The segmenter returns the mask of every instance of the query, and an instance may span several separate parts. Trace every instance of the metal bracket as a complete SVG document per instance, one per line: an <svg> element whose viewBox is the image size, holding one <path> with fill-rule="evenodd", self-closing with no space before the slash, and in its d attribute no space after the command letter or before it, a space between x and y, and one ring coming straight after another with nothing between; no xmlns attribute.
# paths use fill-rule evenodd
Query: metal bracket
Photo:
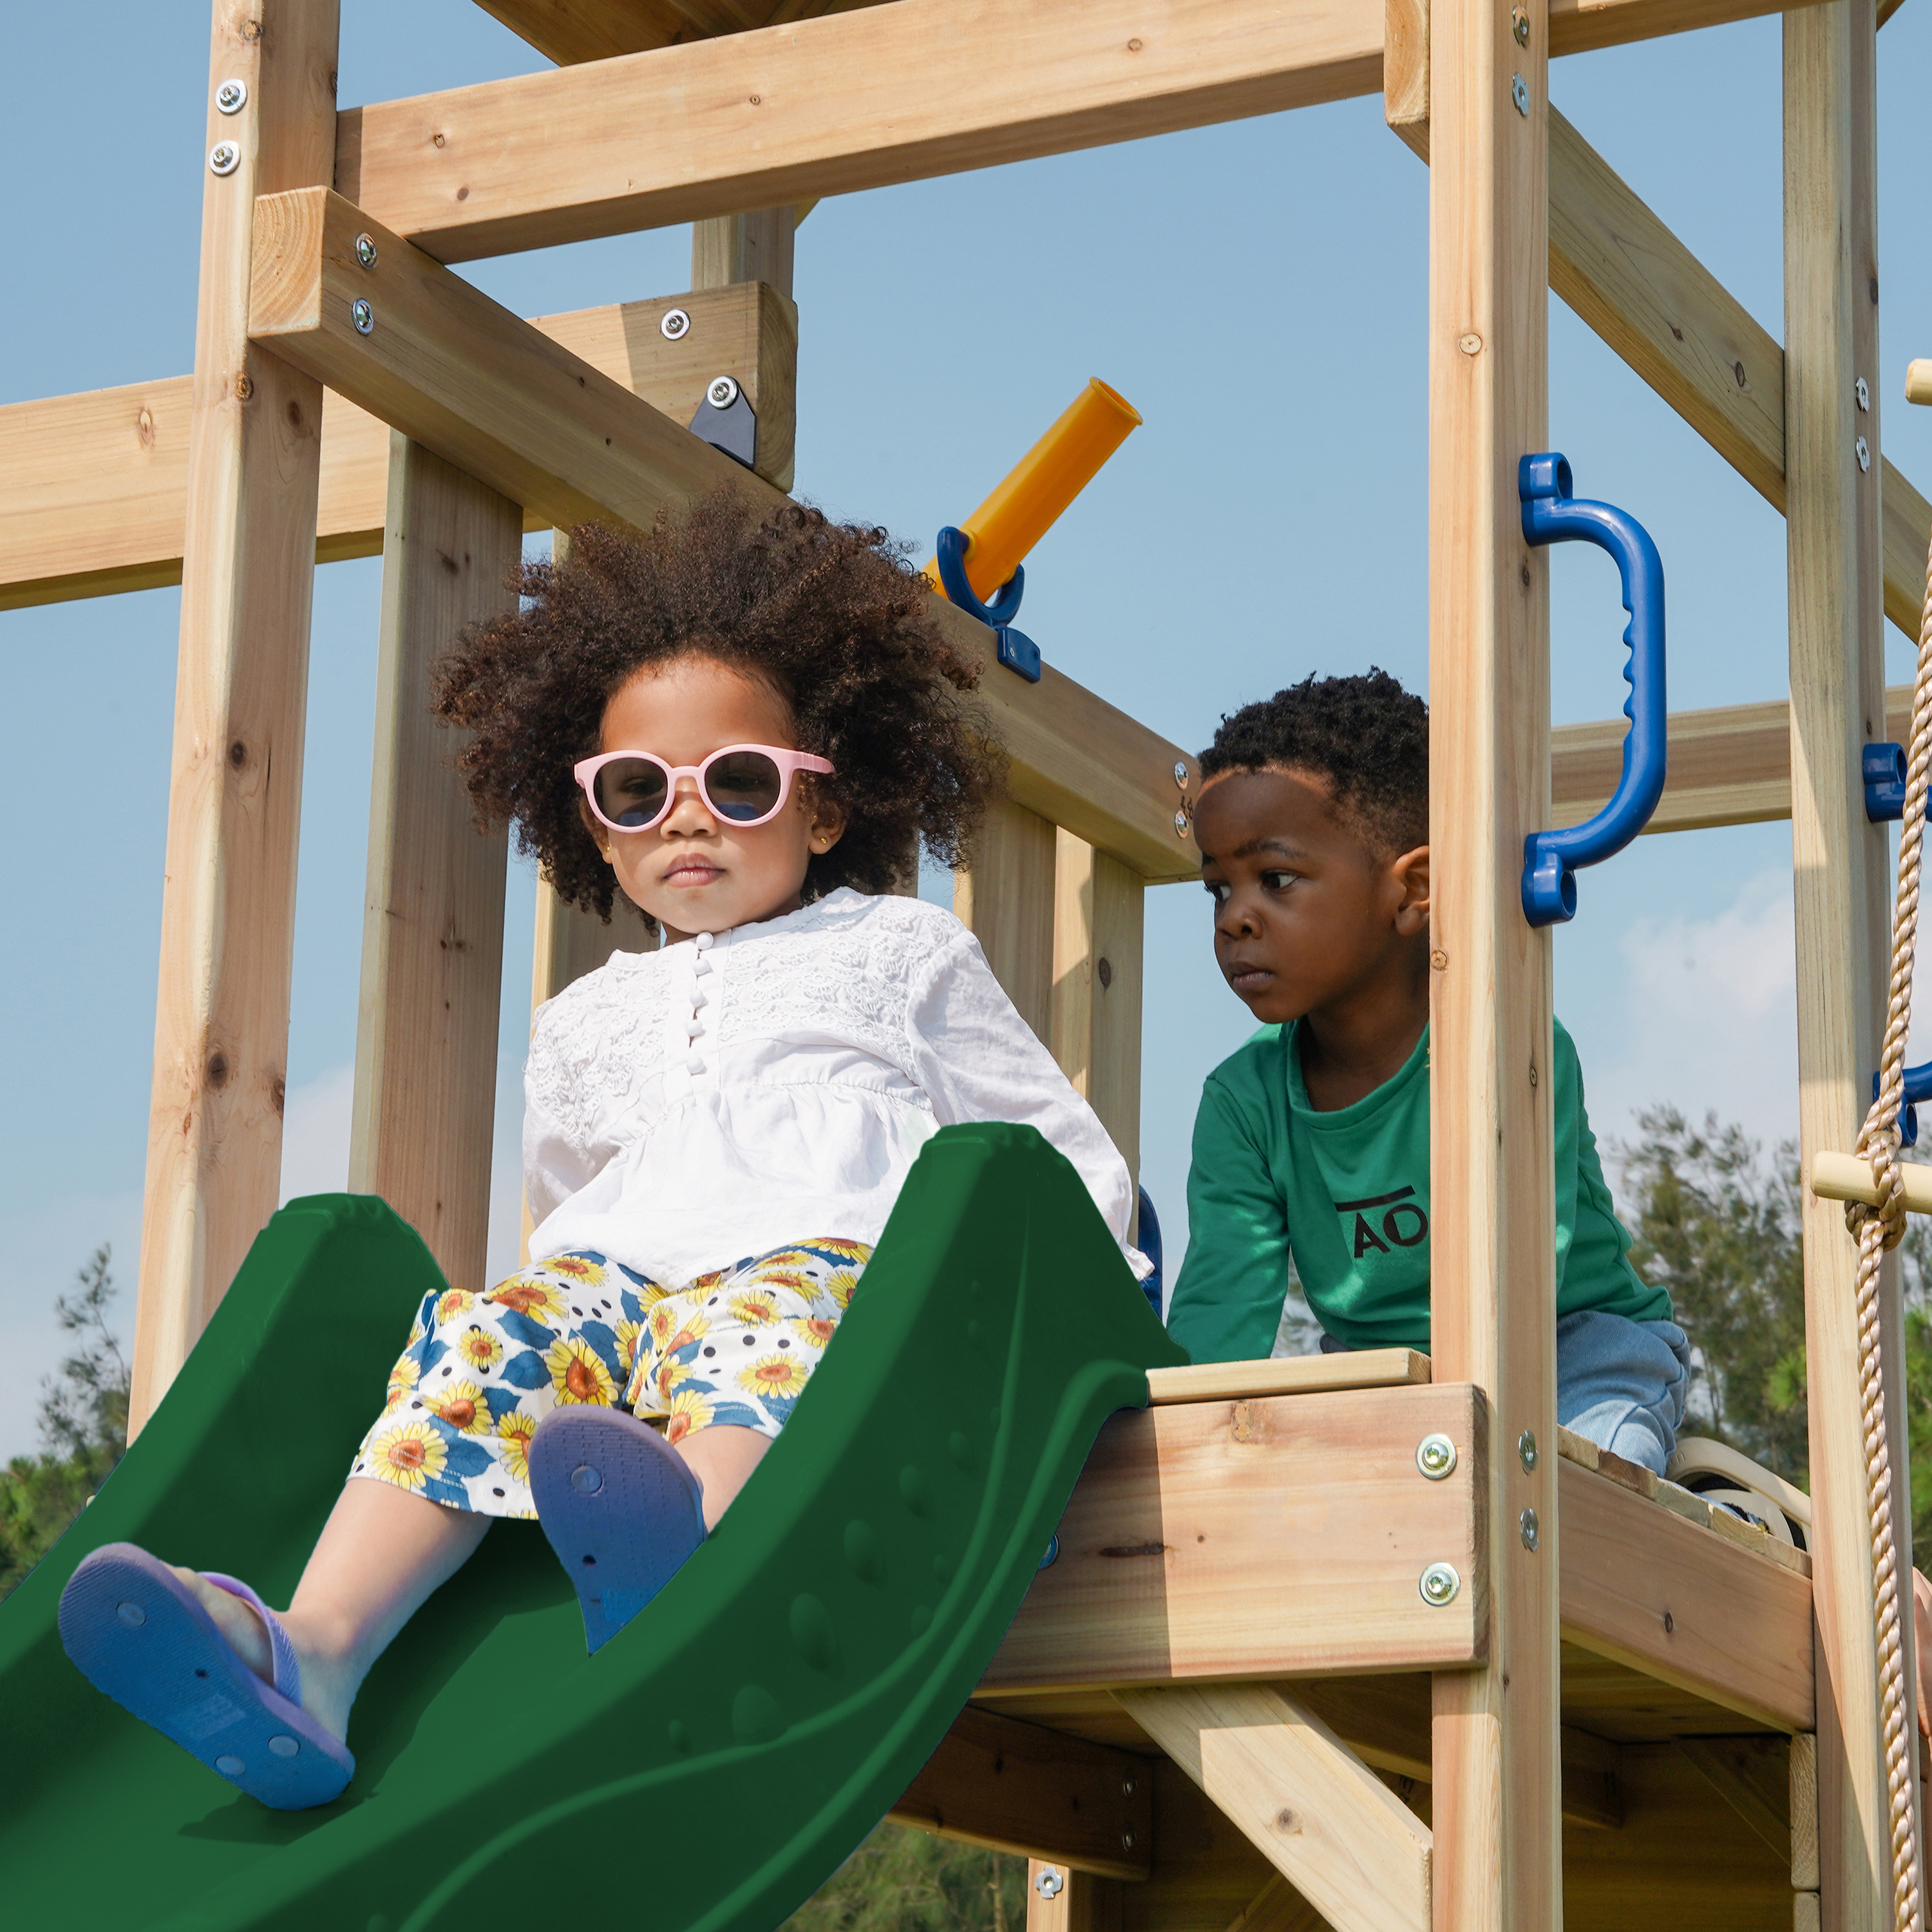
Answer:
<svg viewBox="0 0 1932 1932"><path fill-rule="evenodd" d="M982 602L973 590L964 569L964 558L970 541L959 529L948 526L939 531L936 547L938 566L942 584L950 602L994 630L998 657L1000 664L1032 683L1040 681L1042 661L1040 648L1030 638L1012 627L1010 620L1016 615L1024 593L1024 567L1016 566L1012 577L994 595L990 603Z"/></svg>
<svg viewBox="0 0 1932 1932"><path fill-rule="evenodd" d="M700 438L748 468L754 468L757 442L757 418L740 383L728 375L713 378L688 427Z"/></svg>

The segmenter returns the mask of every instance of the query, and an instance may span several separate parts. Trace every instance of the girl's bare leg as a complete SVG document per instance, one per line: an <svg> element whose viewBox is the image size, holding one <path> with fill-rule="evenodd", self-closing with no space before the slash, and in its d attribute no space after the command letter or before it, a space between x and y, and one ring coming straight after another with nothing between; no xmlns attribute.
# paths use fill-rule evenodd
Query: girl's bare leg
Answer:
<svg viewBox="0 0 1932 1932"><path fill-rule="evenodd" d="M376 1480L349 1480L322 1532L282 1622L294 1646L302 1672L302 1707L338 1738L346 1738L350 1710L366 1674L416 1610L472 1555L493 1519L479 1513L454 1510ZM272 1658L266 1629L248 1605L190 1570L175 1570L245 1663L266 1682L272 1678Z"/></svg>
<svg viewBox="0 0 1932 1932"><path fill-rule="evenodd" d="M718 1424L682 1438L675 1446L703 1486L703 1510L706 1531L712 1529L770 1445L772 1439L750 1428L736 1425Z"/></svg>

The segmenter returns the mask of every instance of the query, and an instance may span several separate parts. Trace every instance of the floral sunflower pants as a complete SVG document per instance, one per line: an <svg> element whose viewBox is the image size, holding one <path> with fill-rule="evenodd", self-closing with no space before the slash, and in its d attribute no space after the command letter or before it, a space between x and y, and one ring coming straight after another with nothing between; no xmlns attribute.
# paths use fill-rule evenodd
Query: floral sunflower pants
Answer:
<svg viewBox="0 0 1932 1932"><path fill-rule="evenodd" d="M451 1288L424 1298L404 1352L391 1372L384 1412L364 1436L350 1474L389 1483L450 1507L496 1516L534 1517L526 1456L537 1426L555 1406L574 1402L622 1406L663 1426L669 1441L722 1424L746 1426L774 1438L780 1432L842 1317L872 1250L864 1244L828 1238L772 1251L670 1288L594 1252L565 1253L532 1262L486 1293Z"/></svg>

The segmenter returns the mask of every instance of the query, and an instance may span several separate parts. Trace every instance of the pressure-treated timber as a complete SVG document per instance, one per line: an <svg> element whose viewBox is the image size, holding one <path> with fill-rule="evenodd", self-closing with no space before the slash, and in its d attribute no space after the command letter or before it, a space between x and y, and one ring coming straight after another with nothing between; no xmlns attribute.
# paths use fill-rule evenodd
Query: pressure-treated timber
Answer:
<svg viewBox="0 0 1932 1932"><path fill-rule="evenodd" d="M255 326L266 341L470 473L564 527L589 516L640 522L718 483L730 483L760 504L778 505L778 493L611 381L330 193L317 191L275 199L257 212L266 239L256 286ZM1010 795L1018 804L1078 834L1149 879L1192 877L1198 860L1174 822L1172 767L1180 752L1048 666L1036 686L998 665L992 631L940 598L933 619L984 674L975 700L1009 756ZM352 242L361 231L374 234L380 258L373 272L358 266ZM364 336L349 318L358 296L372 302L374 327Z"/></svg>
<svg viewBox="0 0 1932 1932"><path fill-rule="evenodd" d="M1181 1404L1117 1414L1104 1429L1059 1529L1059 1556L1038 1577L980 1686L980 1697L1064 1686L1324 1675L1436 1665L1460 1670L1479 1658L1487 1615L1484 1563L1471 1507L1486 1455L1482 1407L1469 1387L1452 1384ZM1456 1468L1440 1482L1426 1480L1415 1466L1415 1444L1436 1431L1448 1434L1460 1450ZM1453 1602L1434 1608L1419 1593L1422 1571L1436 1561L1454 1564L1462 1583Z"/></svg>
<svg viewBox="0 0 1932 1932"><path fill-rule="evenodd" d="M183 577L151 1106L128 1435L137 1433L208 1318L278 1198L322 400L315 379L250 344L248 332L255 197L330 177L338 0L214 0L202 152L229 141L238 159L225 176L205 168L195 362L187 448ZM217 109L216 88L232 78L246 83L247 104L232 116Z"/></svg>
<svg viewBox="0 0 1932 1932"><path fill-rule="evenodd" d="M1884 701L1879 470L1860 466L1857 439L1880 446L1875 124L1876 26L1870 0L1831 0L1786 16L1784 26L1786 466L1800 1134L1804 1158L1850 1147L1868 1108L1883 1019L1888 956L1886 834L1865 820L1860 750ZM1802 1200L1814 1586L1820 1666L1816 1694L1821 1844L1821 1910L1827 1926L1864 1926L1890 1918L1892 1859L1873 1612L1875 1591L1866 1506L1866 1451L1860 1414L1854 1248L1838 1208L1808 1194ZM1892 1511L1901 1575L1909 1575L1910 1535L1896 1261L1886 1263L1882 1334L1895 1488ZM1908 1698L1912 1680L1910 1612L1900 1620ZM1855 386L1862 376L1869 406L1860 408Z"/></svg>
<svg viewBox="0 0 1932 1932"><path fill-rule="evenodd" d="M0 406L0 442L8 458L0 474L0 609L170 584L180 580L192 378L182 377ZM532 325L680 423L689 422L713 376L733 374L759 415L758 471L782 488L790 484L795 436L796 310L778 290L754 284L535 318ZM388 425L332 391L324 391L315 560L317 563L380 553L388 458ZM658 322L672 308L683 309L689 325L675 340L664 336Z"/></svg>
<svg viewBox="0 0 1932 1932"><path fill-rule="evenodd" d="M1056 839L1050 1049L1076 1090L1087 1099L1137 1180L1139 1171L1144 882L1127 868L1063 830Z"/></svg>
<svg viewBox="0 0 1932 1932"><path fill-rule="evenodd" d="M1034 1858L1028 1861L1026 1932L1121 1932L1124 1890L1120 1880L1096 1875L1063 1862Z"/></svg>
<svg viewBox="0 0 1932 1932"><path fill-rule="evenodd" d="M1131 1880L1148 1877L1154 1841L1151 1768L1144 1758L970 1706L888 1814L899 1822L997 1850L1047 1858L1090 1873Z"/></svg>
<svg viewBox="0 0 1932 1932"><path fill-rule="evenodd" d="M1492 1442L1474 1513L1490 1559L1490 1625L1484 1670L1437 1674L1432 1691L1437 1932L1540 1932L1561 1918L1558 1672L1558 1485L1556 1480L1552 958L1549 937L1526 926L1519 886L1525 836L1549 822L1548 560L1523 544L1516 482L1520 456L1547 447L1548 18L1541 0L1516 8L1523 44L1512 34L1510 10L1489 0L1432 0L1430 22L1429 383L1432 904L1431 1039L1432 1360L1438 1380L1474 1382L1486 1399ZM1540 1453L1517 1453L1526 1433Z"/></svg>
<svg viewBox="0 0 1932 1932"><path fill-rule="evenodd" d="M1123 1706L1320 1913L1349 1932L1428 1932L1431 1924L1431 1832L1316 1715L1270 1686L1225 1684L1126 1690L1116 1694Z"/></svg>
<svg viewBox="0 0 1932 1932"><path fill-rule="evenodd" d="M1010 799L993 805L974 842L968 863L954 875L954 911L980 940L992 970L1014 1005L1043 1043L1051 1046L1054 968L1056 837L1054 824Z"/></svg>
<svg viewBox="0 0 1932 1932"><path fill-rule="evenodd" d="M1157 1405L1186 1402L1226 1401L1252 1397L1429 1383L1431 1378L1430 1359L1413 1349L1391 1348L1238 1362L1204 1364L1149 1370L1150 1402Z"/></svg>
<svg viewBox="0 0 1932 1932"><path fill-rule="evenodd" d="M376 218L446 262L797 202L1374 92L1382 86L1384 20L1380 0L1130 0L893 1L893 4L346 111L339 121L336 186ZM1770 0L1558 0L1550 8L1552 52L1575 52L1776 11Z"/></svg>
<svg viewBox="0 0 1932 1932"><path fill-rule="evenodd" d="M508 835L478 831L448 733L436 726L428 710L432 668L463 626L514 607L508 578L520 558L521 509L398 434L393 436L382 600L375 743L349 1178L351 1191L376 1194L419 1232L450 1283L474 1292L485 1287Z"/></svg>

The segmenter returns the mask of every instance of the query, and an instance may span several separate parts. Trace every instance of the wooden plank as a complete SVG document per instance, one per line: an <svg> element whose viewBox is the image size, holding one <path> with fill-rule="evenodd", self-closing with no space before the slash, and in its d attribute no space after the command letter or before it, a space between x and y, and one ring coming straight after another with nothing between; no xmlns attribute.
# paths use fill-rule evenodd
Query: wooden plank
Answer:
<svg viewBox="0 0 1932 1932"><path fill-rule="evenodd" d="M1427 1384L1432 1378L1430 1358L1407 1348L1384 1348L1239 1362L1200 1364L1149 1370L1150 1401L1153 1405L1218 1401L1352 1389Z"/></svg>
<svg viewBox="0 0 1932 1932"><path fill-rule="evenodd" d="M1803 1159L1850 1147L1869 1104L1871 1071L1877 1065L1889 958L1886 832L1865 821L1859 763L1865 724L1884 703L1879 468L1860 468L1856 439L1879 445L1875 182L1875 21L1870 5L1835 0L1786 16L1784 44L1786 466L1800 1126ZM1827 1924L1861 1924L1890 1917L1892 1864L1873 1611L1875 1588L1868 1520L1853 1281L1856 1257L1838 1208L1808 1194L1803 1202L1813 1574L1818 1654L1816 1726L1819 1736L1822 1910ZM1887 1264L1883 1335L1901 1576L1909 1574L1910 1540L1896 1260ZM1908 1700L1913 1678L1910 1610L1901 1624ZM1860 410L1853 386L1864 377L1870 408Z"/></svg>
<svg viewBox="0 0 1932 1932"><path fill-rule="evenodd" d="M514 607L508 580L521 554L522 510L398 434L392 440L382 607L368 866L349 1174L351 1191L377 1194L419 1233L452 1285L476 1290L485 1287L508 832L479 833L448 736L429 714L431 670L463 626Z"/></svg>
<svg viewBox="0 0 1932 1932"><path fill-rule="evenodd" d="M196 357L188 430L182 602L151 1112L129 1427L130 1440L166 1390L278 1199L322 397L317 381L251 344L247 336L255 196L329 177L338 28L337 0L267 0L244 12L218 2L213 9L203 152L230 142L238 158L226 175L205 163ZM247 104L231 116L216 106L217 88L232 78L246 83Z"/></svg>
<svg viewBox="0 0 1932 1932"><path fill-rule="evenodd" d="M1040 5L1036 0L893 0L895 4L344 111L340 118L335 182L342 193L447 262L874 188L1370 93L1382 86L1383 6L1368 0L1171 0L1154 10L1132 0ZM1552 52L1582 51L1777 11L1771 0L1556 0L1550 10Z"/></svg>
<svg viewBox="0 0 1932 1932"><path fill-rule="evenodd" d="M1788 1814L1791 1828L1790 1849L1791 1882L1795 1891L1816 1891L1820 1883L1820 1862L1816 1736L1812 1732L1794 1732L1790 1742Z"/></svg>
<svg viewBox="0 0 1932 1932"><path fill-rule="evenodd" d="M1021 1014L1043 1042L1051 1044L1053 986L1055 830L1052 824L1011 800L1002 800L991 808L966 865L955 874L954 910L980 942L992 971Z"/></svg>
<svg viewBox="0 0 1932 1932"><path fill-rule="evenodd" d="M1205 1685L1122 1691L1116 1694L1124 1708L1323 1916L1355 1932L1426 1932L1431 1923L1431 1832L1316 1716L1272 1688L1260 1685Z"/></svg>
<svg viewBox="0 0 1932 1932"><path fill-rule="evenodd" d="M453 464L562 527L593 516L638 523L722 482L776 506L777 492L332 194L320 190L272 200L257 212L266 239L256 285L255 326L265 340ZM998 665L992 631L943 600L934 600L935 621L984 671L976 703L1009 755L1011 796L1017 803L1075 832L1150 880L1193 876L1185 823L1175 826L1172 770L1180 750L1049 667L1033 685ZM363 270L352 252L356 235L367 232L378 242L376 267ZM372 331L363 335L350 319L355 299L372 302Z"/></svg>
<svg viewBox="0 0 1932 1932"><path fill-rule="evenodd" d="M1479 0L1432 0L1430 23L1430 518L1432 848L1436 855L1432 957L1432 1354L1436 1376L1480 1388L1498 1437L1475 1504L1478 1544L1490 1553L1490 1622L1485 1670L1437 1675L1432 1692L1436 1922L1439 1932L1532 1932L1561 1916L1561 1850L1552 1113L1552 956L1549 936L1526 926L1519 890L1525 835L1549 823L1549 599L1547 557L1523 544L1516 479L1520 455L1547 447L1548 61L1552 26L1541 0L1516 9L1523 43L1513 35L1510 10Z"/></svg>
<svg viewBox="0 0 1932 1932"><path fill-rule="evenodd" d="M9 458L0 476L0 610L178 583L185 509L191 377L0 406L0 442ZM706 290L535 319L532 325L678 422L688 422L712 376L734 374L760 416L760 472L781 488L789 486L795 434L796 310L777 290L754 286ZM388 425L334 392L324 391L315 561L376 554L382 550L389 450ZM674 340L664 338L658 323L671 308L683 309L690 324Z"/></svg>
<svg viewBox="0 0 1932 1932"><path fill-rule="evenodd" d="M1787 1867L1792 1862L1790 1744L1782 1738L1739 1737L1678 1739L1676 1747Z"/></svg>
<svg viewBox="0 0 1932 1932"><path fill-rule="evenodd" d="M1144 883L1136 874L1064 830L1056 834L1050 1048L1073 1086L1088 1100L1138 1180L1139 1156Z"/></svg>
<svg viewBox="0 0 1932 1932"><path fill-rule="evenodd" d="M981 1697L1062 1687L1322 1676L1388 1669L1466 1666L1480 1656L1487 1615L1484 1568L1471 1511L1486 1455L1480 1407L1467 1384L1400 1388L1165 1406L1115 1415L1104 1428L1059 1529L1059 1558L1039 1576L976 1694ZM1423 1478L1414 1462L1417 1444L1436 1432L1448 1433L1460 1452L1456 1469L1440 1482ZM1421 1572L1436 1561L1454 1564L1462 1581L1455 1600L1438 1609L1420 1595Z"/></svg>
<svg viewBox="0 0 1932 1932"><path fill-rule="evenodd" d="M1153 1874L1147 1882L1120 1886L1121 1932L1231 1932L1277 1874L1274 1867L1182 1770L1165 1758L1152 1760L1154 1775L1155 1846ZM1144 1736L1109 1698L1106 1701L1118 1720L1143 1741ZM1255 1932L1285 1932L1269 1921L1255 1928Z"/></svg>
<svg viewBox="0 0 1932 1932"><path fill-rule="evenodd" d="M1562 1618L1564 1641L1624 1664L1665 1684L1678 1686L1758 1724L1786 1731L1813 1729L1815 1706L1810 1633L1811 1586L1804 1579L1676 1516L1603 1477L1566 1461L1558 1463L1562 1515Z"/></svg>
<svg viewBox="0 0 1932 1932"><path fill-rule="evenodd" d="M888 1814L896 1820L945 1836L1105 1876L1141 1880L1150 1874L1154 1839L1151 1766L1143 1758L969 1706Z"/></svg>
<svg viewBox="0 0 1932 1932"><path fill-rule="evenodd" d="M1034 1858L1029 1859L1026 1932L1120 1932L1124 1888L1119 1880L1099 1876L1068 1864Z"/></svg>

